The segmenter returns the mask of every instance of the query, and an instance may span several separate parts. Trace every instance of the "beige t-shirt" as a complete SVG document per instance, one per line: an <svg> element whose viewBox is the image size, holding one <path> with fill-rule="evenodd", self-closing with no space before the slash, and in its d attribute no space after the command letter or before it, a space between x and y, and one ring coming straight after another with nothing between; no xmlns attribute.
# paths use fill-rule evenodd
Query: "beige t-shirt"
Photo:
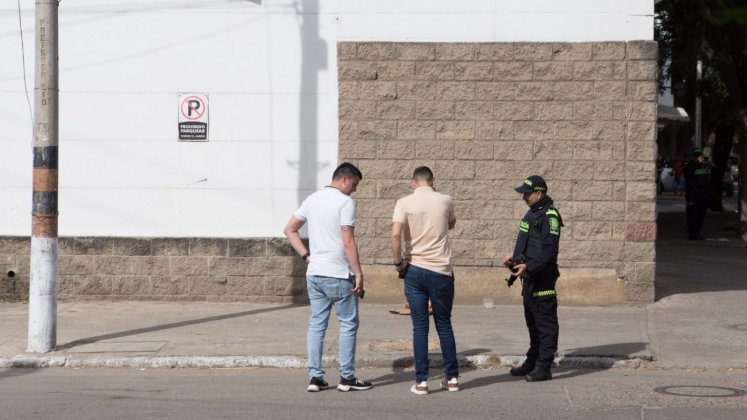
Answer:
<svg viewBox="0 0 747 420"><path fill-rule="evenodd" d="M453 272L450 260L451 252L448 240L449 221L455 221L453 201L450 196L436 192L429 186L418 187L411 195L402 198L397 201L394 210L393 221L402 223L404 227L405 246L404 248L405 256L413 265L442 274L451 276Z"/></svg>

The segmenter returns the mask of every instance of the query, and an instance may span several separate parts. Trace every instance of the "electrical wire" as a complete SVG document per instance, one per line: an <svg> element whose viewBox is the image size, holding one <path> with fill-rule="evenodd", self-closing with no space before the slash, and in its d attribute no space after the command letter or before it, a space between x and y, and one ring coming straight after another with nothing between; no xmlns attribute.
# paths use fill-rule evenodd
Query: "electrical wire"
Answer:
<svg viewBox="0 0 747 420"><path fill-rule="evenodd" d="M26 68L25 51L22 23L21 5L20 0L17 0L18 10L19 26L21 45L23 76L24 88L29 114L31 124L32 132L33 133L34 124L33 117L33 113L27 86Z"/></svg>

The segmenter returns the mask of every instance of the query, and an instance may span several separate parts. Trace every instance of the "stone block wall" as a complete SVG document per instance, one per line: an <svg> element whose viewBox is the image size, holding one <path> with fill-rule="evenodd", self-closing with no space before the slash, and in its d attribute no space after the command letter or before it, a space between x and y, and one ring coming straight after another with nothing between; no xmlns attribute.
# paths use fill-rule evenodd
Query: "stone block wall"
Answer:
<svg viewBox="0 0 747 420"><path fill-rule="evenodd" d="M278 238L225 239L215 238L79 238L59 238L58 267L58 298L63 299L110 299L244 301L267 303L298 303L307 302L305 282L305 265L295 254L286 240ZM16 299L28 296L30 241L29 237L0 237L0 299Z"/></svg>
<svg viewBox="0 0 747 420"><path fill-rule="evenodd" d="M391 263L389 236L394 200L410 192L408 181L415 167L426 164L435 171L437 189L454 197L458 222L451 236L458 283L464 272L480 272L461 282L464 293L478 295L504 277L499 258L512 250L519 220L527 208L513 188L532 173L544 176L565 223L561 244L560 262L562 274L559 286L567 289L566 295L584 296L583 286L605 282L599 297L587 302L653 302L654 294L656 218L655 195L657 45L652 41L589 43L430 43L344 42L338 44L339 90L339 160L358 164L365 177L356 194L359 212L356 230L362 259L369 268ZM610 276L625 287L608 284Z"/></svg>

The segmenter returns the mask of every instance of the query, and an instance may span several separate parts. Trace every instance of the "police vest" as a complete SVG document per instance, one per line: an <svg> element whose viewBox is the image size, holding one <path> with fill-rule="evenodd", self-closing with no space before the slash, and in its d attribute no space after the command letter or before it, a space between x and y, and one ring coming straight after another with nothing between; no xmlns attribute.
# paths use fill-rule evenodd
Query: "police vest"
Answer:
<svg viewBox="0 0 747 420"><path fill-rule="evenodd" d="M695 166L693 175L694 175L695 186L702 188L710 186L710 168L708 165L699 163Z"/></svg>
<svg viewBox="0 0 747 420"><path fill-rule="evenodd" d="M523 256L526 262L530 263L534 260L546 257L548 261L547 265L537 272L529 273L523 277L530 278L534 280L538 280L542 278L556 278L559 274L557 266L557 249L559 243L560 231L562 224L562 219L557 209L550 205L532 209L530 209L520 223L516 246L514 253L514 261ZM543 247L544 238L542 232L542 227L545 222L549 223L549 237L546 239L554 242L556 251L553 255L548 255L542 256L543 252L547 252Z"/></svg>

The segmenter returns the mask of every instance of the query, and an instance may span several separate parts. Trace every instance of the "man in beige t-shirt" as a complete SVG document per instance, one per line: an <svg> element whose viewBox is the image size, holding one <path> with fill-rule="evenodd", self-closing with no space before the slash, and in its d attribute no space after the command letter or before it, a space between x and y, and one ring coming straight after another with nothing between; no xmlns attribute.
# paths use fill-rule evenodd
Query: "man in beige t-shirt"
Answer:
<svg viewBox="0 0 747 420"><path fill-rule="evenodd" d="M428 337L429 323L428 302L430 301L444 361L445 378L440 388L458 392L458 366L451 317L454 295L454 279L447 231L453 228L456 222L452 197L433 191L434 175L428 167L422 166L415 169L412 181L413 193L398 200L394 209L391 238L391 243L395 266L398 272L404 273L404 292L410 307L413 330L413 342L416 377L416 382L411 388L412 392L419 395L428 395ZM404 254L401 240L404 233Z"/></svg>

